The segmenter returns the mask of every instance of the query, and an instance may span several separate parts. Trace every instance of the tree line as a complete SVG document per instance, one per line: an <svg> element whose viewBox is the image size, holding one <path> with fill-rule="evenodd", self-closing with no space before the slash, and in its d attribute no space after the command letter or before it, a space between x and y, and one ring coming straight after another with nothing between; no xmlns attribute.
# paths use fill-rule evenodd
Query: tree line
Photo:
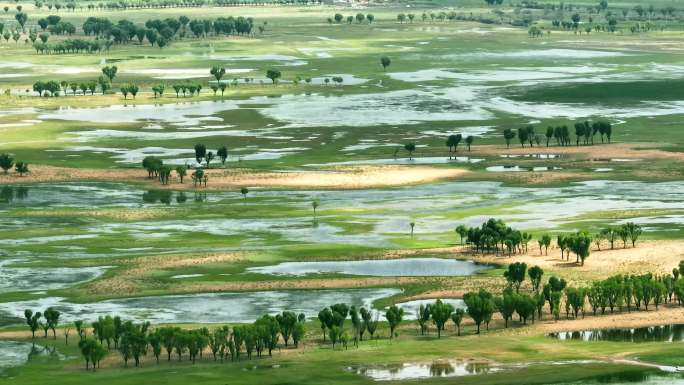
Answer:
<svg viewBox="0 0 684 385"><path fill-rule="evenodd" d="M2 153L0 156L0 169L2 169L4 174L7 175L9 171L13 166L15 171L20 177L29 172L29 165L27 162L19 161L15 162L14 157L7 153Z"/></svg>
<svg viewBox="0 0 684 385"><path fill-rule="evenodd" d="M145 41L152 46L163 48L167 46L174 40L192 36L196 38L207 38L211 33L215 36L226 35L251 35L254 28L254 19L250 17L220 17L215 19L191 20L186 16L181 16L177 19L173 18L147 20L142 27L131 21L123 19L115 23L104 17L88 17L81 26L85 36L95 36L94 41L80 38L68 39L55 44L48 43L49 36L45 33L38 35L32 33L29 37L36 52L43 54L88 53L95 53L109 50L113 44L128 44L132 41L142 45ZM51 15L37 21L42 30L55 34L64 34L73 35L77 28L68 22L61 21L59 16ZM264 26L259 26L263 33ZM35 40L39 37L40 41Z"/></svg>
<svg viewBox="0 0 684 385"><path fill-rule="evenodd" d="M503 134L504 139L508 148L510 148L511 141L517 137L523 149L527 143L531 147L542 145L544 138L547 148L553 138L558 146L567 146L571 145L571 136L569 127L566 125L552 127L552 126L547 127L543 140L541 135L536 134L534 125L528 125L515 130L508 128L504 129ZM593 145L596 134L599 134L602 143L611 143L612 133L612 124L607 121L583 121L574 124L575 138L575 143L578 147L580 144L587 145Z"/></svg>
<svg viewBox="0 0 684 385"><path fill-rule="evenodd" d="M203 161L208 169L212 161L218 157L223 166L228 158L228 148L223 146L214 151L208 150L204 144L199 143L194 146L195 158L198 165L191 174L191 178L195 187L204 185L206 188L208 180L208 176L202 166ZM142 162L142 166L148 173L148 179L157 178L164 185L169 184L172 173L174 170L181 184L182 184L190 166L186 165L179 165L173 168L169 165L165 165L162 159L155 156L146 156Z"/></svg>
<svg viewBox="0 0 684 385"><path fill-rule="evenodd" d="M460 237L461 244L465 244L472 248L477 253L493 253L497 255L509 255L527 253L529 244L533 239L532 233L522 232L512 228L499 219L491 218L478 227L467 227L463 225L456 227L455 231ZM633 248L644 231L641 226L631 221L618 226L609 226L593 234L586 231L578 231L574 233L557 234L556 244L561 253L561 259L569 260L571 251L576 255L576 263L583 263L590 255L592 243L600 252L602 242L607 241L613 250L618 239L622 240L624 249L630 242ZM553 240L549 234L541 234L538 239L539 253L548 255L548 250Z"/></svg>
<svg viewBox="0 0 684 385"><path fill-rule="evenodd" d="M267 353L270 357L281 341L287 349L291 343L296 349L305 336L305 315L287 311L274 315L264 315L252 323L232 326L224 325L211 330L205 327L194 329L185 329L174 326L163 326L152 328L150 322L137 323L112 315L101 316L88 327L85 321L77 320L63 328L65 341L67 346L72 329L78 338L78 347L85 362L86 370L98 368L101 361L113 350L118 351L126 368L132 359L136 368L141 365L142 358L151 353L158 364L164 352L168 362L175 356L177 361L182 361L184 357L195 363L208 350L216 361L240 361L243 354L250 360L255 353L258 358ZM24 313L26 323L35 339L35 333L42 329L46 339L50 330L56 340L56 330L61 314L57 309L50 307L41 313L27 309Z"/></svg>

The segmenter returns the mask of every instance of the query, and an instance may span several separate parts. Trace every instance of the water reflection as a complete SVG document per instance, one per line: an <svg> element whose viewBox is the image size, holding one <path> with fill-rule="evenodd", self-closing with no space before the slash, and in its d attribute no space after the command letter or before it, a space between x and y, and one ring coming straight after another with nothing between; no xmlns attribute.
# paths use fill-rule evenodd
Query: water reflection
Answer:
<svg viewBox="0 0 684 385"><path fill-rule="evenodd" d="M16 199L19 200L25 200L28 196L29 188L25 186L6 186L8 185L0 187L0 203L9 203Z"/></svg>
<svg viewBox="0 0 684 385"><path fill-rule="evenodd" d="M407 363L377 366L364 366L352 367L348 368L355 373L369 377L376 381L390 381L399 380L422 379L436 377L454 377L492 373L503 369L488 363L482 362L442 361L436 361L429 363Z"/></svg>
<svg viewBox="0 0 684 385"><path fill-rule="evenodd" d="M592 330L578 331L551 333L547 336L560 340L602 341L629 342L679 342L684 341L684 324L672 324L638 328Z"/></svg>

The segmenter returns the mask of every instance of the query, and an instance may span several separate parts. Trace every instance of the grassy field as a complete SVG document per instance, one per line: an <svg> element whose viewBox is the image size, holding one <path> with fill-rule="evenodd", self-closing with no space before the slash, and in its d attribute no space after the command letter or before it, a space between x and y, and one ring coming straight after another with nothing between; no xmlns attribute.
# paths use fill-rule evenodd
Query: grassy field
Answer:
<svg viewBox="0 0 684 385"><path fill-rule="evenodd" d="M683 137L684 96L680 90L684 76L682 9L666 18L657 9L681 5L671 0L651 1L657 11L639 18L632 0L609 1L609 10L619 18L617 32L578 32L586 26L606 25L607 14L585 9L599 1L574 1L572 10L485 6L480 0L392 3L368 8L271 6L58 11L59 16L78 27L75 36L51 35L49 43L84 37L80 26L89 16L126 19L140 25L153 18L250 16L265 29L252 35L178 39L162 49L132 42L98 54L38 54L29 43L0 40L0 152L29 163L33 171L26 176L0 174L0 281L0 356L0 384L142 383L271 384L374 384L371 373L401 373L401 364L424 366L447 361L472 375L429 379L430 384L677 383L679 376L665 377L657 368L613 360L621 358L659 365L682 366L681 342L558 341L545 336L548 331L579 330L585 321L544 321L503 331L499 318L485 334L476 337L469 323L464 337L455 337L450 323L447 338L418 336L416 322L406 321L393 341L383 321L377 339L346 350L322 343L313 307L327 298L382 308L407 300L453 298L483 287L500 293L506 264L518 261L542 265L546 278L554 274L580 286L613 274L670 273L684 254ZM112 352L96 373L86 373L74 341L38 339L37 344L55 349L53 354L34 354L24 363L28 344L11 351L8 340L30 344L21 316L24 307L60 306L66 317L88 316L104 310L173 313L183 327L213 326L217 308L230 320L296 303L311 314L303 349L279 349L272 358L216 364L207 351L199 363L177 362L155 364L149 353L142 368L123 368L118 352ZM388 264L409 258L438 258L491 264L488 268L466 276L357 275L333 270L300 275L265 274L254 270L283 263L381 260ZM536 249L539 236L599 230L632 221L645 228L636 248L599 251L595 244L585 267L560 261L554 245L546 257ZM477 226L492 216L534 236L528 252L510 257L480 255L462 247L455 226ZM169 186L148 178L140 165L144 156L157 155L167 164L196 166L193 147L202 142L211 151L228 146L228 161L210 164L208 188L196 188L173 177ZM119 67L111 94L40 97L31 90L35 81L84 82L98 79L105 64ZM561 147L544 136L547 126L568 125L573 145L575 122L605 120L614 126L610 145L595 135L593 145ZM678 309L668 306L663 312L639 312L631 322L627 314L588 317L587 325L631 326L676 322ZM533 146L504 142L503 131L533 124L541 142ZM336 14L373 13L374 23L330 23L326 20ZM36 30L38 20L56 12L21 2L29 17L25 30ZM226 94L213 95L210 67L225 66ZM177 97L171 86L185 81L203 85L200 96ZM451 133L475 137L471 150L463 143L450 155L444 141ZM552 20L567 19L579 12L582 26L578 31L553 28ZM535 39L517 22L527 15L545 34ZM0 16L6 32L16 29L15 4ZM445 11L460 16L456 21L422 20L421 15ZM129 82L141 86L136 99L124 98L119 89ZM276 86L265 77L268 69L281 70L282 78ZM418 173L407 181L359 181L354 179L384 179ZM185 304L210 321L193 323ZM397 22L398 13L416 13L414 22ZM164 83L165 95L155 99L150 88ZM653 26L649 31L629 32L635 24ZM490 363L491 371L476 375L481 362ZM392 65L383 70L380 57L389 56ZM411 156L403 147L409 142L417 146ZM339 75L342 84L324 82ZM317 184L316 176L334 181ZM390 382L424 383L417 379Z"/></svg>

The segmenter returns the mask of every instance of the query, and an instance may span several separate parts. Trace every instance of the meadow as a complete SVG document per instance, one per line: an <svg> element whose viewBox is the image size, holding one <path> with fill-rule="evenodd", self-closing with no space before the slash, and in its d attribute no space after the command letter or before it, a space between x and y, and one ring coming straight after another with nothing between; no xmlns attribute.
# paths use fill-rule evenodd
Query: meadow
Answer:
<svg viewBox="0 0 684 385"><path fill-rule="evenodd" d="M683 78L684 11L676 1L609 1L605 10L597 0L533 5L448 0L376 4L189 6L113 9L87 1L76 1L74 11L19 1L0 11L0 22L10 37L0 39L0 153L28 164L28 172L0 173L0 383L24 384L105 382L115 384L204 382L208 384L407 383L510 384L683 383L680 332L642 342L585 338L561 342L547 334L599 330L634 333L634 328L684 324L679 295L654 308L592 314L554 316L551 298L537 322L505 321L496 311L480 335L466 314L461 334L449 320L442 338L420 332L418 308L441 298L457 309L466 309L465 296L482 288L503 299L514 282L504 277L516 263L544 268L544 278L563 277L569 288L588 288L617 274L662 282L672 277L684 254L683 137L679 131L684 113ZM169 326L213 332L225 324L231 331L286 310L302 314L303 340L297 348L277 342L272 356L216 362L205 345L196 364L188 359L156 362L146 343L142 367L124 367L121 349L110 349L97 371L86 371L73 321L85 320L88 335L98 337L92 322L111 314L136 323L151 321L150 331ZM90 16L142 25L153 19L212 19L231 16L253 17L250 33L192 35L191 24L181 27L163 48L135 38L97 52L41 52L29 38L44 34L49 45L74 39L112 42L117 35L85 36L81 26ZM369 310L379 318L377 339L334 346L321 333L320 310L340 302ZM454 229L477 228L492 217L532 240L505 250L505 241L481 244ZM43 311L49 308L60 310L54 338L32 337L23 310ZM587 234L587 261L563 260L558 237ZM55 14L76 27L74 34L45 33L38 20ZM617 239L614 249L605 233L637 225L638 242ZM608 122L613 134L576 135L584 123ZM396 304L405 315L395 334L384 313ZM34 86L51 81L62 83L57 95L39 95ZM145 169L143 161L152 157L170 167L168 180L161 179L162 168ZM546 130L568 126L568 146ZM214 155L225 145L225 159L197 155L198 143ZM196 96L173 90L180 85L202 85ZM541 293L526 279L521 290L532 298ZM581 20L573 27L558 27L554 21L570 22L575 14ZM553 240L546 253L538 243L547 235ZM103 68L116 66L116 75L107 81ZM92 93L78 87L89 82L100 84ZM444 142L457 134L460 139L454 150ZM22 32L15 14L29 15ZM203 182L190 179L199 169L208 177ZM214 67L225 70L220 81L209 71ZM359 13L372 17L346 21ZM135 85L135 96L122 92ZM177 168L188 168L184 181ZM507 144L505 130L515 133Z"/></svg>

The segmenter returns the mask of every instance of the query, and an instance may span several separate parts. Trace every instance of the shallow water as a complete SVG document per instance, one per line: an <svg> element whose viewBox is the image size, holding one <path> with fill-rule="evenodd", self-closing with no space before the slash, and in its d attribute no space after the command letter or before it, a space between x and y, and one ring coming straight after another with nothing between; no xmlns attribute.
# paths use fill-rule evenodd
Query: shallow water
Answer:
<svg viewBox="0 0 684 385"><path fill-rule="evenodd" d="M680 342L684 341L684 324L672 324L670 325L665 325L637 328L609 329L552 333L548 334L549 337L560 340L600 341L631 342Z"/></svg>
<svg viewBox="0 0 684 385"><path fill-rule="evenodd" d="M387 276L391 277L408 276L459 276L470 275L487 268L487 266L477 264L471 261L465 261L437 258L406 258L404 259L377 260L339 261L307 262L284 262L276 265L248 268L248 272L276 275L293 275L297 276L322 273L335 273L366 276Z"/></svg>
<svg viewBox="0 0 684 385"><path fill-rule="evenodd" d="M502 369L486 363L465 362L457 361L436 361L431 363L407 363L392 365L351 367L347 369L357 374L366 376L376 381L385 381L412 380L445 377L457 377L497 372Z"/></svg>
<svg viewBox="0 0 684 385"><path fill-rule="evenodd" d="M422 299L420 300L415 300L397 303L395 304L400 308L404 309L405 314L404 318L408 320L414 320L417 318L419 310L421 305L425 306L434 304L436 301L436 299ZM466 307L464 301L461 299L441 299L442 302L450 304L456 309L465 309ZM455 327L453 323L449 322L447 324L447 328L451 328Z"/></svg>
<svg viewBox="0 0 684 385"><path fill-rule="evenodd" d="M32 349L32 344L23 342L0 340L0 370L22 365L29 360Z"/></svg>
<svg viewBox="0 0 684 385"><path fill-rule="evenodd" d="M434 164L457 163L477 163L482 161L485 159L477 158L473 158L461 156L451 157L445 156L443 157L416 157L411 159L407 158L402 158L372 159L324 163L322 164L308 164L305 166L325 166L348 165L388 165L395 164L399 165L420 164Z"/></svg>
<svg viewBox="0 0 684 385"><path fill-rule="evenodd" d="M400 293L399 289L336 289L334 290L306 290L229 293L211 293L184 295L174 295L120 299L84 304L71 303L62 298L52 297L26 301L0 303L0 318L18 317L23 318L24 309L44 309L51 306L63 313L59 321L69 322L79 319L90 321L96 320L98 316L111 315L115 314L127 319L157 323L226 323L251 322L265 314L275 314L286 310L303 313L308 317L315 317L323 307L342 302L351 305L370 307L373 301Z"/></svg>
<svg viewBox="0 0 684 385"><path fill-rule="evenodd" d="M95 279L101 276L106 271L108 267L96 267L74 268L60 267L54 268L35 266L37 267L13 267L9 265L23 262L23 260L12 259L8 260L0 261L0 293L20 291L39 291L56 289L68 287Z"/></svg>

